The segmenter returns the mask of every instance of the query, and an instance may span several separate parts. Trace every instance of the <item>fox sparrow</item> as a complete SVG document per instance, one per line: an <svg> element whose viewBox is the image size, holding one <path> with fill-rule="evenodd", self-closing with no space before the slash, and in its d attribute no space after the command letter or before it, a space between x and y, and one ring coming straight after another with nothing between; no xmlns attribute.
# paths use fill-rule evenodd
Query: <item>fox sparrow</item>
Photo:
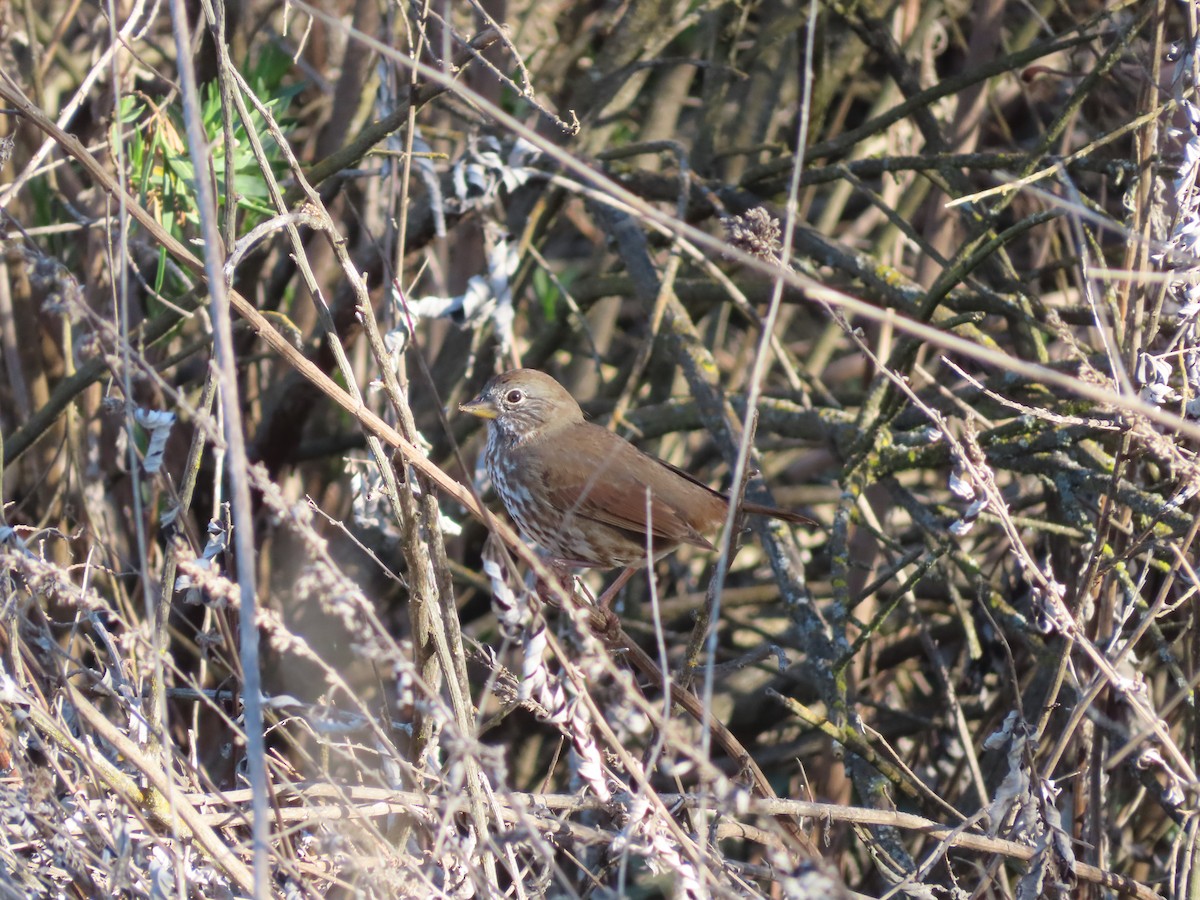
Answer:
<svg viewBox="0 0 1200 900"><path fill-rule="evenodd" d="M525 536L542 546L560 565L605 568L644 566L647 561L647 531L655 559L684 544L714 549L703 534L717 531L726 516L730 499L669 464L642 452L620 436L585 420L581 408L567 390L550 376L537 370L515 369L493 377L475 399L460 406L461 411L489 420L485 464L502 502ZM743 511L802 524L813 524L808 518L787 511L746 502Z"/></svg>

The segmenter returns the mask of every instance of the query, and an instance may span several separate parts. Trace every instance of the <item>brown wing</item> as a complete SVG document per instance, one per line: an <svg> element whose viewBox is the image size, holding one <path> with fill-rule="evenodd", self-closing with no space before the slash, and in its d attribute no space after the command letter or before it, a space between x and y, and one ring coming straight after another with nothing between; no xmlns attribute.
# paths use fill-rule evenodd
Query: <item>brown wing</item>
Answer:
<svg viewBox="0 0 1200 900"><path fill-rule="evenodd" d="M754 515L761 515L800 525L818 525L819 523L808 517L792 511L747 501L743 501L740 508L743 513ZM692 484L721 500L723 504L728 504L729 500L728 496L709 487L686 472L663 460L653 457L647 457L662 466L667 468ZM723 518L726 510L723 506L720 511Z"/></svg>
<svg viewBox="0 0 1200 900"><path fill-rule="evenodd" d="M818 522L802 514L776 507L764 505L744 500L740 508L743 513L751 515L758 515L774 518L794 524L816 526ZM655 462L677 474L687 481L721 501L720 514L723 520L729 500L728 496L709 487L686 472L663 460L653 457L647 457Z"/></svg>
<svg viewBox="0 0 1200 900"><path fill-rule="evenodd" d="M638 534L646 529L646 487L652 484L650 518L654 539L664 544L686 543L712 549L712 545L700 531L717 528L724 514L725 502L722 496L665 463L642 453L622 439L597 425L574 425L568 447L550 438L524 448L530 464L535 465L547 483L549 501L565 515L571 514ZM555 477L545 479L545 458L548 451L554 452Z"/></svg>

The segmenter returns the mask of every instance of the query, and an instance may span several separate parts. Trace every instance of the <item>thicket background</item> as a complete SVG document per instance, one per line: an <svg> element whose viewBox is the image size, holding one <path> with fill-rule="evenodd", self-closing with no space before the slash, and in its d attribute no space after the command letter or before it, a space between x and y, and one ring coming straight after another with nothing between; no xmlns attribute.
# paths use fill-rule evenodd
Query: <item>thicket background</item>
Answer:
<svg viewBox="0 0 1200 900"><path fill-rule="evenodd" d="M1190 2L702 2L184 3L30 1L0 5L3 255L0 259L0 427L4 452L0 555L0 894L6 896L884 897L1193 896L1196 889L1196 503L1200 360L1196 331L1196 10ZM629 586L615 626L570 597L502 523L482 523L481 426L455 411L492 373L520 364L554 373L596 419L716 486L749 472L749 492L819 520L810 530L757 523L738 554L681 551Z"/></svg>

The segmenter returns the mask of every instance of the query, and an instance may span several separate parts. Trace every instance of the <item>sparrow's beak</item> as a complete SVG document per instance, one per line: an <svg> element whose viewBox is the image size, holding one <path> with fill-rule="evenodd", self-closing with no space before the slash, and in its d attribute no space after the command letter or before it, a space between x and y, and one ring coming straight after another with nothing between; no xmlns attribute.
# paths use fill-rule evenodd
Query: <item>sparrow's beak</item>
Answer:
<svg viewBox="0 0 1200 900"><path fill-rule="evenodd" d="M499 411L492 401L486 399L481 395L466 403L460 404L459 411L470 414L488 420L496 419Z"/></svg>

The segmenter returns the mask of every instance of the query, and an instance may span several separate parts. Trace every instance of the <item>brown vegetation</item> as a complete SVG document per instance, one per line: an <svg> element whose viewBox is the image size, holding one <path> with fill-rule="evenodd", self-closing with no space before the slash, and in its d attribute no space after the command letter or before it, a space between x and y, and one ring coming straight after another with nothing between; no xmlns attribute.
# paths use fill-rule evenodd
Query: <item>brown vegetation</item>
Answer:
<svg viewBox="0 0 1200 900"><path fill-rule="evenodd" d="M1195 11L1191 4L631 2L392 5L381 2L46 3L0 4L0 203L7 237L0 272L0 769L0 896L884 897L1192 896L1196 889L1196 553L1200 372ZM455 411L491 374L519 364L552 372L595 419L712 484L813 516L819 529L758 522L722 533L719 554L688 546L629 583L612 619L579 599L612 579L594 572L575 590L514 536L476 465L482 430Z"/></svg>

